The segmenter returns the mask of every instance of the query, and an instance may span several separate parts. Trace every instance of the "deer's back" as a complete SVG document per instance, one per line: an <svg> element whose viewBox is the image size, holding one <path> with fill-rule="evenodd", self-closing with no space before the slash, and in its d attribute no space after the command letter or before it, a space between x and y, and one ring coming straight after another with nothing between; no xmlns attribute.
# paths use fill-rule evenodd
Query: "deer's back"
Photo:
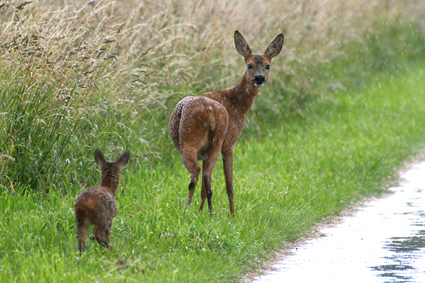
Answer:
<svg viewBox="0 0 425 283"><path fill-rule="evenodd" d="M181 100L177 105L170 119L169 125L170 131L170 135L176 147L181 151L182 146L186 145L193 146L202 145L200 146L206 147L215 140L223 138L227 130L228 122L228 116L226 108L216 101L202 96L195 97L187 97Z"/></svg>
<svg viewBox="0 0 425 283"><path fill-rule="evenodd" d="M101 221L106 219L110 220L117 215L117 207L114 195L107 188L103 187L89 187L81 192L77 199L75 203L75 212L78 217L85 217L89 219L92 224L96 224Z"/></svg>

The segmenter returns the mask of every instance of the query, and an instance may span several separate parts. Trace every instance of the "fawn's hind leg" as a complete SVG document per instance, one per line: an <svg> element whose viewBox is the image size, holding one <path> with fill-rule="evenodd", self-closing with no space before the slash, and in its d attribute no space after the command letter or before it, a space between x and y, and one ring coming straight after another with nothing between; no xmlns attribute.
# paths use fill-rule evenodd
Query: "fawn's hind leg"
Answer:
<svg viewBox="0 0 425 283"><path fill-rule="evenodd" d="M109 239L109 233L107 233L107 231L109 227L103 223L100 223L94 227L94 234L96 239L101 246L108 248L110 247L109 244L108 237Z"/></svg>
<svg viewBox="0 0 425 283"><path fill-rule="evenodd" d="M77 216L77 230L78 244L78 248L80 252L80 255L85 249L85 243L87 234L90 224L90 222L85 218L81 218Z"/></svg>
<svg viewBox="0 0 425 283"><path fill-rule="evenodd" d="M110 234L112 227L112 219L109 223L109 225L105 232L106 240L108 244L110 249L114 248L112 247L114 246L110 245Z"/></svg>

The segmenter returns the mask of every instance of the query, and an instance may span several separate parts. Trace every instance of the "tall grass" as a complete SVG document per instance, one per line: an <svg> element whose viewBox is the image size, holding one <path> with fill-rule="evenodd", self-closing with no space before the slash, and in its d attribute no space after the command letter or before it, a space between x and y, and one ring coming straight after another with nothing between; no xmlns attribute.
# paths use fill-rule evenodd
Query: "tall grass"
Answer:
<svg viewBox="0 0 425 283"><path fill-rule="evenodd" d="M283 31L286 39L282 54L274 61L271 85L274 90L268 97L260 96L253 112L252 121L266 113L284 114L298 112L318 98L331 99L330 92L345 86L344 76L336 77L330 71L337 62L345 62L340 71L365 77L369 68L384 68L389 59L405 54L420 54L423 49L410 52L402 47L412 39L423 38L423 17L425 1L378 0L340 1L295 1L285 0L259 1L149 1L48 1L10 1L0 3L0 137L0 185L10 191L20 184L27 184L34 189L46 188L53 185L61 189L92 182L88 178L94 169L90 160L94 146L117 152L130 147L137 157L136 165L160 158L164 145L168 148L166 121L170 107L182 96L199 94L204 91L232 86L238 83L244 64L234 49L232 35L237 28L245 35L254 52L261 52L275 35ZM392 44L385 44L389 38L396 39Z"/></svg>

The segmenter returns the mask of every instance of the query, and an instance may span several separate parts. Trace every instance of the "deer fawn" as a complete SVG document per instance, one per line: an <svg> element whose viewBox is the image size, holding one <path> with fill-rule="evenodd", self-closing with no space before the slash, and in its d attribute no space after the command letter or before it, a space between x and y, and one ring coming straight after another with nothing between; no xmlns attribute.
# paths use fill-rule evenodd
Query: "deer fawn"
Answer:
<svg viewBox="0 0 425 283"><path fill-rule="evenodd" d="M108 248L113 248L110 244L110 233L112 226L112 220L117 214L117 207L115 199L117 189L119 185L122 168L127 164L130 156L130 151L125 152L116 162L107 162L99 149L95 149L95 162L99 165L101 173L101 182L100 186L90 187L82 191L75 201L75 211L77 227L78 246L80 254L84 251L87 232L91 224L95 225L94 230L94 236L101 246Z"/></svg>
<svg viewBox="0 0 425 283"><path fill-rule="evenodd" d="M211 179L212 173L221 152L223 156L224 173L231 214L235 213L233 194L233 154L235 145L243 130L245 117L253 103L262 86L267 82L270 68L271 60L280 53L285 38L281 33L271 42L263 55L253 53L245 40L239 31L235 31L234 37L236 49L244 58L247 68L243 75L242 81L234 88L209 92L197 97L186 97L177 104L169 122L170 135L175 145L180 152L184 164L191 174L191 180L189 186L188 206L191 202L201 169L198 160L202 160L202 182L200 211L202 211L207 197L210 214L213 214Z"/></svg>

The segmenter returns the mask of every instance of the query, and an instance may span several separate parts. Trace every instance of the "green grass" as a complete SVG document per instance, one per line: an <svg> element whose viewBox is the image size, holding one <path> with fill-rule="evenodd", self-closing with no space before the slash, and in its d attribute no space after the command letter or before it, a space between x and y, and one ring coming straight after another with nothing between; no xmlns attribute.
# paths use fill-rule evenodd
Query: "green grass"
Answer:
<svg viewBox="0 0 425 283"><path fill-rule="evenodd" d="M423 87L425 67L413 67L403 75L378 75L367 88L359 92L337 94L333 102L318 103L309 108L300 116L259 124L258 135L244 135L236 146L234 172L236 216L230 217L221 164L216 167L213 178L213 201L216 214L212 217L197 212L200 199L198 185L193 206L189 209L185 206L189 176L176 151L156 165L134 170L133 161L124 169L121 186L117 198L119 209L112 231L111 243L115 248L111 251L103 249L95 242L88 242L87 251L82 257L78 256L73 205L77 192L66 195L61 190L50 190L48 195L23 188L8 193L3 189L0 194L0 282L133 282L228 282L239 278L257 263L261 263L272 250L282 247L306 233L313 223L338 212L363 196L380 194L393 177L396 170L408 156L414 155L422 148L425 135L425 91ZM275 91L266 86L261 95ZM105 152L107 159L117 158L109 155Z"/></svg>

